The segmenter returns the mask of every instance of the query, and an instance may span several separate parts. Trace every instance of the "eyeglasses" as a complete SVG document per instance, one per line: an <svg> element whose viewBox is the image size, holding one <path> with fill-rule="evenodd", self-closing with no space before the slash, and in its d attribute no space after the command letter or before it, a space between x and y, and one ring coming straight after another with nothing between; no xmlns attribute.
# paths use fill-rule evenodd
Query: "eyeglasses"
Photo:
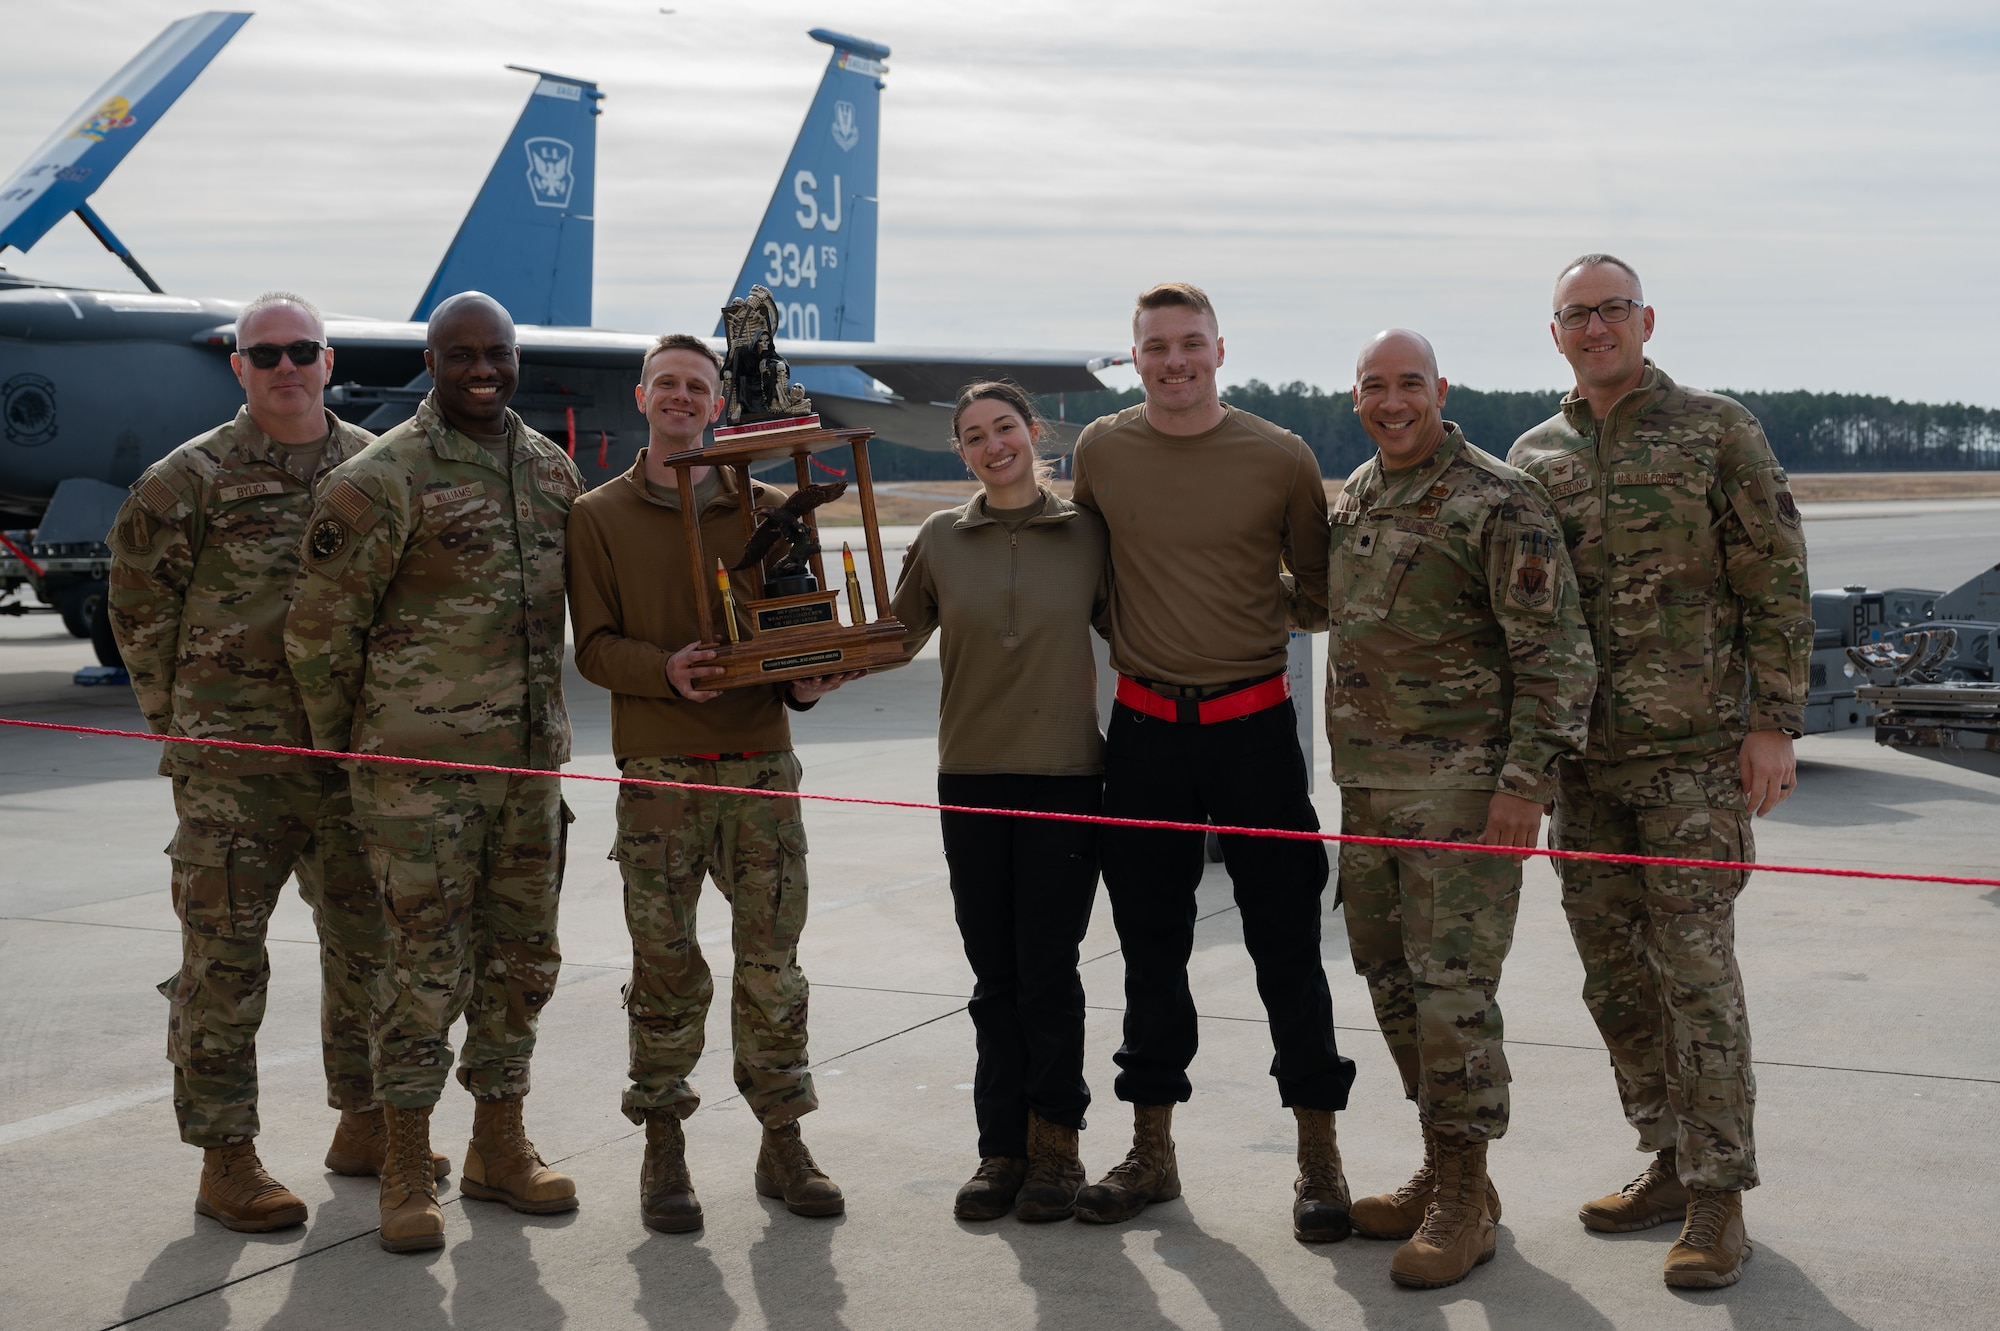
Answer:
<svg viewBox="0 0 2000 1331"><path fill-rule="evenodd" d="M294 366L303 367L314 363L325 349L325 344L315 340L299 340L286 345L262 344L238 347L238 352L255 368L265 370L276 369L281 356L288 358Z"/></svg>
<svg viewBox="0 0 2000 1331"><path fill-rule="evenodd" d="M1597 314L1606 325L1626 322L1636 309L1641 308L1640 302L1626 298L1614 298L1594 306L1572 305L1563 307L1554 312L1554 319L1561 328L1574 331L1585 328L1592 314Z"/></svg>

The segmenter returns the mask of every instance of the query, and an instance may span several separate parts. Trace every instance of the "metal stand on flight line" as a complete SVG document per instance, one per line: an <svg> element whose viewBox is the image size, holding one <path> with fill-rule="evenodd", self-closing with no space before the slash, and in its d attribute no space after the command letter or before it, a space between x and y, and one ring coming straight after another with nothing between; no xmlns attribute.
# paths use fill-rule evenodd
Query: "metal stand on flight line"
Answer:
<svg viewBox="0 0 2000 1331"><path fill-rule="evenodd" d="M809 457L842 446L851 451L877 614L865 623L858 579L849 561L846 573L850 623L842 624L838 604L842 590L829 587L816 540L810 554L812 589L776 595L761 563L737 573L748 595L738 598L738 587L703 546L699 522L684 523L702 642L717 654L711 663L726 673L702 681L702 687L723 689L900 664L910 659L904 648L905 627L886 613L890 597L867 452L872 430L778 429L722 440L704 448L670 455L662 460L675 469L682 513L696 513L690 469L698 466L729 467L736 472L746 542L754 538L759 526L751 504L751 465L791 455L801 492L810 487ZM808 509L801 517L817 533L816 520Z"/></svg>

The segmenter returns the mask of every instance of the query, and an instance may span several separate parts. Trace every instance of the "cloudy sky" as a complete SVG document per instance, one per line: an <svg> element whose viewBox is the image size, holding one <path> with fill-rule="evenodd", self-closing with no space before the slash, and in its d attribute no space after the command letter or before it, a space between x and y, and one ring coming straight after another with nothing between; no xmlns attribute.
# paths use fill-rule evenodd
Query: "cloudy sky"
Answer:
<svg viewBox="0 0 2000 1331"><path fill-rule="evenodd" d="M1639 265L1661 318L1654 351L1683 382L1771 390L1797 387L2000 405L2000 9L1987 3L1688 0L1672 5L1537 0L1380 3L1156 0L958 5L870 0L654 2L268 2L93 201L169 291L236 298L287 285L346 313L407 318L530 89L509 61L596 79L609 95L600 124L596 315L607 328L707 330L759 219L828 53L803 31L825 25L892 46L884 113L878 337L903 342L1122 348L1132 293L1158 279L1196 280L1217 298L1230 355L1225 376L1346 386L1357 344L1391 322L1427 331L1453 380L1481 388L1543 388L1564 382L1545 328L1551 275L1577 251L1608 248ZM114 0L9 5L0 107L0 174L19 161L110 73L188 5ZM131 284L72 218L9 268L78 284Z"/></svg>

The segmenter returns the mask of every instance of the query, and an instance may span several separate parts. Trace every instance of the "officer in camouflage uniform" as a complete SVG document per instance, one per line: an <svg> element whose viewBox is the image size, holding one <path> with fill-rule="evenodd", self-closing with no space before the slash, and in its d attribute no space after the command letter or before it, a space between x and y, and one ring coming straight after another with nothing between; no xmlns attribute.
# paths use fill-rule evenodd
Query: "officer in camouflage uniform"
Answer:
<svg viewBox="0 0 2000 1331"><path fill-rule="evenodd" d="M1379 452L1353 472L1332 511L1327 726L1346 835L1534 846L1544 808L1554 797L1556 759L1580 748L1596 670L1568 559L1546 498L1535 481L1473 446L1441 415L1448 389L1427 339L1391 329L1363 348L1356 371L1355 410ZM1515 856L1350 844L1340 847L1340 883L1350 950L1410 1099L1418 1103L1425 1163L1401 1190L1355 1201L1352 1227L1369 1237L1408 1239L1391 1260L1392 1279L1416 1288L1450 1285L1495 1253L1499 1199L1486 1174L1486 1150L1509 1126L1509 1079L1496 994L1518 909L1523 870Z"/></svg>
<svg viewBox="0 0 2000 1331"><path fill-rule="evenodd" d="M696 911L705 878L713 880L730 905L735 959L731 1000L734 1081L764 1128L754 1185L799 1216L831 1216L845 1210L842 1190L819 1168L801 1137L798 1119L818 1107L807 1056L808 983L796 955L808 905L805 830L797 799L621 786L612 859L619 862L633 953L632 978L625 995L630 1031L630 1080L620 1108L647 1131L640 1204L645 1224L666 1233L700 1228L704 1217L686 1165L683 1123L701 1103L690 1079L702 1052L714 981L696 936ZM629 472L579 500L570 517L569 580L580 674L612 691L613 753L627 778L796 792L801 777L787 719L858 673L714 691L700 682L721 672L703 646L686 553L686 515L669 455L702 447L705 428L721 410L719 364L700 338L670 333L643 358L635 399L649 426L649 442ZM745 547L742 506L776 507L785 494L758 482L745 497L726 468L690 470L695 513L707 555L734 565Z"/></svg>
<svg viewBox="0 0 2000 1331"><path fill-rule="evenodd" d="M428 322L426 363L436 385L413 417L325 479L304 539L304 565L286 627L286 648L319 749L554 770L569 758L570 729L562 697L564 525L582 479L563 451L507 410L518 376L513 322L491 298L470 292L440 303ZM352 763L354 805L391 934L391 962L375 992L376 1086L387 1107L388 1159L381 1173L381 1245L395 1252L442 1246L444 1235L428 1158L430 1117L453 1057L447 1031L464 1014L469 1027L457 1077L475 1099L474 1129L461 1172L464 1193L538 1214L575 1207L573 1182L543 1164L521 1125L537 1016L558 981L556 915L568 813L554 776L432 772L384 764Z"/></svg>
<svg viewBox="0 0 2000 1331"><path fill-rule="evenodd" d="M329 1103L343 1114L327 1164L347 1172L371 1172L381 1150L369 1057L368 990L383 961L381 913L351 819L346 776L324 761L187 745L162 745L160 772L172 778L179 825L170 848L173 904L182 924L183 960L178 976L159 987L170 1003L168 1054L174 1070L174 1104L183 1141L205 1148L196 1209L234 1230L263 1231L304 1222L306 1205L262 1170L253 1141L258 1131L256 1043L271 973L264 940L278 891L295 872L321 941L323 1046ZM318 312L300 297L273 292L247 305L238 320L239 349L230 359L248 400L234 420L181 446L142 475L112 526L109 614L141 708L155 734L309 747L307 719L283 657L282 622L316 478L361 450L373 437L336 419L322 403L333 359Z"/></svg>
<svg viewBox="0 0 2000 1331"><path fill-rule="evenodd" d="M1509 459L1542 482L1555 505L1573 558L1602 673L1584 755L1562 763L1553 838L1560 848L1741 861L1754 857L1750 820L1787 799L1795 779L1792 739L1801 733L1812 634L1802 517L1756 420L1735 400L1678 386L1643 355L1655 321L1629 264L1598 253L1569 264L1557 282L1552 333L1578 381L1558 415L1520 437ZM1623 1191L1584 1205L1582 1223L1605 1232L1639 1230L1685 1214L1683 1233L1664 1263L1667 1284L1708 1289L1734 1284L1748 1255L1740 1194L1758 1182L1751 1122L1755 1090L1743 987L1734 952L1733 901L1746 883L1743 872L1563 862L1564 905L1586 973L1584 999L1609 1048L1625 1114L1655 1161Z"/></svg>

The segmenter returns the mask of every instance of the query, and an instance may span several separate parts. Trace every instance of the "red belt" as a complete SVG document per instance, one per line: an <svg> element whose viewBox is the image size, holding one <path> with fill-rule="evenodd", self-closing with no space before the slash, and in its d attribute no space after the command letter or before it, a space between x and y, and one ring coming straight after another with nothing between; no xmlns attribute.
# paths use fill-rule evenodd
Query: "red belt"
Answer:
<svg viewBox="0 0 2000 1331"><path fill-rule="evenodd" d="M1290 698L1288 673L1280 673L1260 683L1207 700L1170 699L1120 673L1116 688L1116 701L1150 717L1181 724L1212 724L1244 717L1278 705Z"/></svg>

